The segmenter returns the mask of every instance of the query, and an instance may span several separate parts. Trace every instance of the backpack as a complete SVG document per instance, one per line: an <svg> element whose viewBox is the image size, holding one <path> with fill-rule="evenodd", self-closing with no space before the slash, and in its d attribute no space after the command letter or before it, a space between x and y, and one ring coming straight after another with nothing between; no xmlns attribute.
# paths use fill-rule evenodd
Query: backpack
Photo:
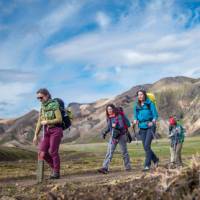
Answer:
<svg viewBox="0 0 200 200"><path fill-rule="evenodd" d="M60 111L62 116L62 126L63 130L70 128L72 124L72 115L71 111L67 110L66 112L65 107L65 105L63 100L59 98L55 98L54 100L56 100L58 102Z"/></svg>
<svg viewBox="0 0 200 200"><path fill-rule="evenodd" d="M117 107L117 113L122 116L124 124L124 128L127 130L131 125L129 120L126 116L122 107Z"/></svg>
<svg viewBox="0 0 200 200"><path fill-rule="evenodd" d="M151 102L153 102L155 106L157 106L156 102L156 98L154 94L152 93L147 93L147 97L149 98Z"/></svg>
<svg viewBox="0 0 200 200"><path fill-rule="evenodd" d="M117 107L117 110L118 114L122 116L123 121L124 125L124 129L126 130L126 141L129 143L133 142L132 141L132 137L128 129L130 127L131 127L130 121L129 120L126 116L124 112L122 107Z"/></svg>
<svg viewBox="0 0 200 200"><path fill-rule="evenodd" d="M157 107L156 98L154 94L150 92L147 92L149 93L145 93L147 94L147 97L155 106L157 110ZM148 103L147 105L148 109L150 109L150 105ZM137 99L137 101L138 101L138 100Z"/></svg>

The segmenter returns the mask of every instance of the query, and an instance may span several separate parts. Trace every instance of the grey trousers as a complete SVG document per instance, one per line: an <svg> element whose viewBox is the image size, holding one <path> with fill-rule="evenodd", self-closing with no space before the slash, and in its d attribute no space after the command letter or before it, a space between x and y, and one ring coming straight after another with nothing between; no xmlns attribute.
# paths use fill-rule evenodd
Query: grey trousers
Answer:
<svg viewBox="0 0 200 200"><path fill-rule="evenodd" d="M176 148L172 147L170 147L171 158L171 162L176 163L174 164L182 165L181 151L182 149L182 143L178 143L176 146Z"/></svg>
<svg viewBox="0 0 200 200"><path fill-rule="evenodd" d="M125 168L126 169L128 170L131 169L130 159L127 148L126 136L125 135L121 135L119 139L118 143L115 143L112 142L112 136L110 139L108 144L107 153L104 160L103 164L103 168L108 169L109 169L109 165L111 161L115 150L117 146L117 144L119 143L120 149L122 154Z"/></svg>

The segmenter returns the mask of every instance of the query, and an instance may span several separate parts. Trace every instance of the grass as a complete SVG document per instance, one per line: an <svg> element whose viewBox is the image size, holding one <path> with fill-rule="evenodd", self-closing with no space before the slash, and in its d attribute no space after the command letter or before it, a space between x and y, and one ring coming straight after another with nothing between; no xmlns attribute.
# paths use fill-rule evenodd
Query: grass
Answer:
<svg viewBox="0 0 200 200"><path fill-rule="evenodd" d="M22 159L23 160L28 160L26 159L30 160L34 159L36 156L36 152L25 149L10 147L4 147L0 146L0 161L14 161Z"/></svg>
<svg viewBox="0 0 200 200"><path fill-rule="evenodd" d="M106 153L107 148L107 144L105 140L105 143L79 144L62 144L60 149L61 155L61 174L66 175L80 173L85 173L89 171L94 171L101 166ZM0 173L0 179L19 178L24 178L36 175L37 156L35 151L29 150L33 147L25 147L26 150L15 148L0 147L0 171L4 173ZM183 150L182 154L184 163L189 165L189 160L188 158L200 152L200 136L186 138L184 143ZM140 141L137 146L135 142L128 144L129 152L133 168L138 167L142 167L144 158L144 150ZM163 164L169 161L170 154L169 149L169 139L159 139L156 144L155 140L152 145L153 149L160 159ZM123 169L123 163L120 151L119 146L118 146L114 155L113 159L111 163L111 169ZM47 164L45 167L46 174L50 173L49 172Z"/></svg>

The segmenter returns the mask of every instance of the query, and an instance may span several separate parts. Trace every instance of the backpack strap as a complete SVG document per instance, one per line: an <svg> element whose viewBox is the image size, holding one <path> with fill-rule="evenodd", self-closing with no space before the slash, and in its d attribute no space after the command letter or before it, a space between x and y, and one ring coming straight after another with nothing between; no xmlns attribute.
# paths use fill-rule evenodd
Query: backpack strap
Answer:
<svg viewBox="0 0 200 200"><path fill-rule="evenodd" d="M144 103L144 105L146 105L148 110L151 110L151 107L149 103ZM138 102L136 106L136 111L139 111L142 107L138 105Z"/></svg>

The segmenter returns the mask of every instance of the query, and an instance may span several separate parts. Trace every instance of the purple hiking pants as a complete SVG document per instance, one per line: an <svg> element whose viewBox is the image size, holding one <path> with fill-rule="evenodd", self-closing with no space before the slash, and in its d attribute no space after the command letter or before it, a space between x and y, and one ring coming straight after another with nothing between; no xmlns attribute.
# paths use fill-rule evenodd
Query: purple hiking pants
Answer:
<svg viewBox="0 0 200 200"><path fill-rule="evenodd" d="M59 172L60 170L60 159L58 151L59 151L59 146L61 142L61 139L63 135L63 131L61 127L57 127L49 128L45 127L45 132L44 139L41 138L40 144L39 145L39 149L38 158L40 159L44 159L50 166L53 170L55 172Z"/></svg>

